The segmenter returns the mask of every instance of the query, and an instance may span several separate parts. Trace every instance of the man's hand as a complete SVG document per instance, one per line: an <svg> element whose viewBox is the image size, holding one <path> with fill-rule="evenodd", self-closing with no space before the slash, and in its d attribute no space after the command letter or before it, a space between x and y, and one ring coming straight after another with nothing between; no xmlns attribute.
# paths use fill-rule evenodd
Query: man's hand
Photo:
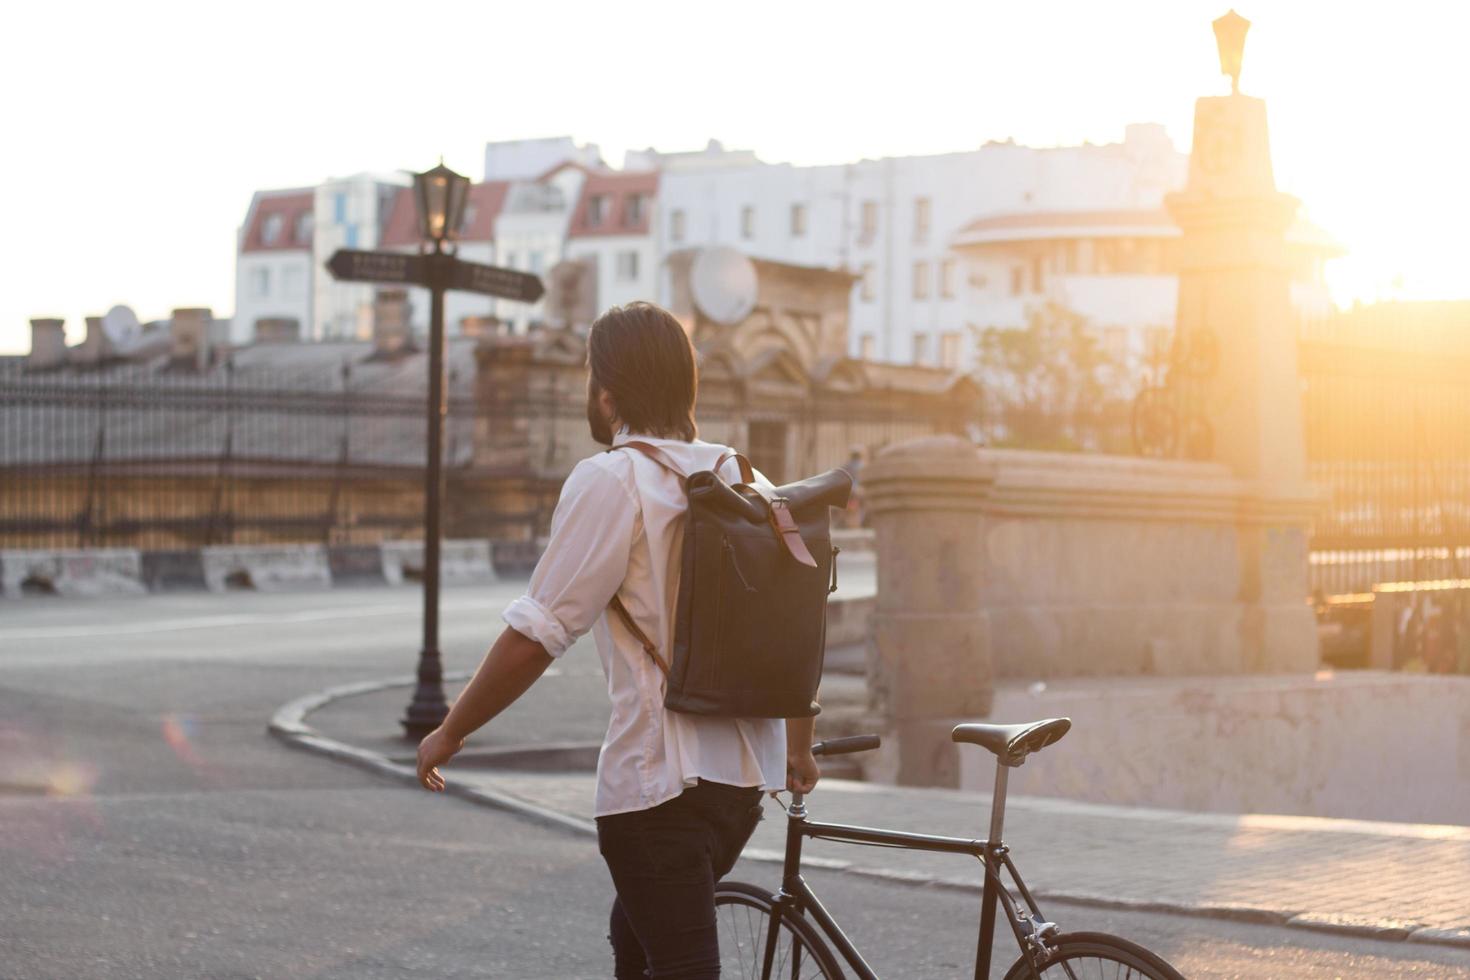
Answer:
<svg viewBox="0 0 1470 980"><path fill-rule="evenodd" d="M429 733L420 743L417 752L417 776L424 788L434 792L442 792L445 786L445 781L438 767L447 763L464 745L464 739L449 735L442 726Z"/></svg>
<svg viewBox="0 0 1470 980"><path fill-rule="evenodd" d="M809 750L804 753L788 754L787 767L787 789L794 793L810 793L820 779L820 770L814 757Z"/></svg>

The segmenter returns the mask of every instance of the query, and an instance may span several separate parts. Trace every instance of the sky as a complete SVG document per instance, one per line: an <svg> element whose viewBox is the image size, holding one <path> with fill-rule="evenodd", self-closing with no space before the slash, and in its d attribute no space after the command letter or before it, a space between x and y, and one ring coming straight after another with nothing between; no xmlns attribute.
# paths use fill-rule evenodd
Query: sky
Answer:
<svg viewBox="0 0 1470 980"><path fill-rule="evenodd" d="M0 17L0 196L0 352L26 351L31 316L64 316L73 343L84 335L83 317L125 302L147 321L180 306L210 306L222 317L233 311L235 239L252 192L359 172L427 169L439 159L478 180L486 141L568 134L599 145L615 167L628 148L697 149L713 137L772 162L816 163L961 150L1008 138L1036 146L1119 141L1128 122L1160 122L1187 151L1195 97L1225 93L1210 26L1229 0L1060 0L872 3L745 0L735 3L558 0L421 4L329 1L212 3L63 3L12 5ZM1251 21L1241 90L1267 100L1278 187L1303 199L1307 213L1351 250L1328 268L1335 300L1470 298L1470 130L1465 124L1470 4L1404 0L1388 5L1351 0L1236 0Z"/></svg>

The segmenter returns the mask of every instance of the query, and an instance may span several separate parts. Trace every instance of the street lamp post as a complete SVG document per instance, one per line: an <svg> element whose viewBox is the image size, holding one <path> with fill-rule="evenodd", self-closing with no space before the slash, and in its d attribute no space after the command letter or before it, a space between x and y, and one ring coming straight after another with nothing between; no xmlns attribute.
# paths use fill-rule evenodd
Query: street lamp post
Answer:
<svg viewBox="0 0 1470 980"><path fill-rule="evenodd" d="M430 293L429 374L427 389L427 461L425 473L425 521L423 551L423 636L413 697L401 722L407 737L418 741L439 725L448 713L438 635L442 501L444 485L442 458L444 418L446 414L444 304L454 253L445 248L457 238L468 195L469 180L441 164L414 177L414 189L425 259L424 279Z"/></svg>
<svg viewBox="0 0 1470 980"><path fill-rule="evenodd" d="M414 695L401 722L407 736L418 740L438 726L449 712L442 685L442 661L438 641L441 520L443 489L443 425L446 412L444 306L445 291L460 290L523 303L537 303L546 291L538 276L502 267L459 260L453 247L462 223L469 191L469 180L441 164L413 178L422 243L419 254L338 248L325 265L334 280L345 282L369 282L419 286L430 290L431 304L427 398L427 457L425 473L425 495L423 640Z"/></svg>

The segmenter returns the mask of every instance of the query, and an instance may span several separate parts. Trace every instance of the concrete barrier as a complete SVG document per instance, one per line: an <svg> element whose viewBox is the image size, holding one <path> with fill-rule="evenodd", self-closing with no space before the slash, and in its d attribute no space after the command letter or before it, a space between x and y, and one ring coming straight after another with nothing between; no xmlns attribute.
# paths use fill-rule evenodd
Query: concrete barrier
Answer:
<svg viewBox="0 0 1470 980"><path fill-rule="evenodd" d="M326 547L319 544L283 544L271 545L208 546L201 550L204 579L210 591L221 592L233 589L252 589L264 592L274 592L305 587L331 587L332 579Z"/></svg>
<svg viewBox="0 0 1470 980"><path fill-rule="evenodd" d="M826 644L829 649L852 644L866 643L871 617L877 605L876 596L860 596L846 598L834 598L828 601L826 613Z"/></svg>
<svg viewBox="0 0 1470 980"><path fill-rule="evenodd" d="M440 549L440 579L443 584L463 584L493 582L496 577L491 561L490 543L483 539L443 540ZM423 541L385 541L380 546L383 578L390 584L400 584L407 580L422 581L425 566Z"/></svg>
<svg viewBox="0 0 1470 980"><path fill-rule="evenodd" d="M79 549L75 550L0 550L0 594L10 597L33 595L52 595L78 597L144 593L141 553L138 549Z"/></svg>
<svg viewBox="0 0 1470 980"><path fill-rule="evenodd" d="M1070 734L1013 773L1010 792L1091 802L1205 812L1258 813L1463 825L1470 810L1470 677L1354 671L1313 675L1174 678L1084 678L998 685L989 722L1014 723L1068 716L1075 724ZM995 757L979 747L955 745L962 789L985 791L993 784Z"/></svg>

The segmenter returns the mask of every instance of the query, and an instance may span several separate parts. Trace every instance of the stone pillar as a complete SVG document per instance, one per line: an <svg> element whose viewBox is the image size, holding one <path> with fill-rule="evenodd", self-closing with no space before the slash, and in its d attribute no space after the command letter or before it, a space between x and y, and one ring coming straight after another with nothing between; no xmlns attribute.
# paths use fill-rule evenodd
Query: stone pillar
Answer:
<svg viewBox="0 0 1470 980"><path fill-rule="evenodd" d="M1297 320L1290 303L1285 236L1299 203L1274 189L1264 101L1239 95L1198 99L1188 181L1184 190L1165 199L1170 213L1181 229L1177 329L1188 350L1202 341L1217 352L1213 373L1204 386L1202 408L1213 435L1214 456L1254 488L1255 499L1243 507L1239 520L1240 598L1246 607L1242 627L1243 655L1253 668L1263 672L1313 670L1318 662L1314 616L1305 601L1308 593L1306 535L1315 500L1307 482L1297 351Z"/></svg>
<svg viewBox="0 0 1470 980"><path fill-rule="evenodd" d="M62 366L66 363L67 355L64 327L64 320L59 318L37 318L31 320L31 349L26 362L26 370L45 370Z"/></svg>
<svg viewBox="0 0 1470 980"><path fill-rule="evenodd" d="M899 444L880 452L861 474L866 511L876 532L878 591L871 627L868 673L874 712L890 723L889 736L897 741L899 784L958 786L957 753L948 733L954 724L984 718L991 706L994 672L988 615L981 609L985 568L982 509L993 475L967 440L952 436L937 436Z"/></svg>
<svg viewBox="0 0 1470 980"><path fill-rule="evenodd" d="M174 367L186 370L201 371L207 368L210 362L213 318L211 308L177 308L172 311L170 326L171 344L171 362Z"/></svg>
<svg viewBox="0 0 1470 980"><path fill-rule="evenodd" d="M411 310L408 291L402 288L386 288L376 290L374 294L372 329L375 356L391 357L414 350L411 321Z"/></svg>

